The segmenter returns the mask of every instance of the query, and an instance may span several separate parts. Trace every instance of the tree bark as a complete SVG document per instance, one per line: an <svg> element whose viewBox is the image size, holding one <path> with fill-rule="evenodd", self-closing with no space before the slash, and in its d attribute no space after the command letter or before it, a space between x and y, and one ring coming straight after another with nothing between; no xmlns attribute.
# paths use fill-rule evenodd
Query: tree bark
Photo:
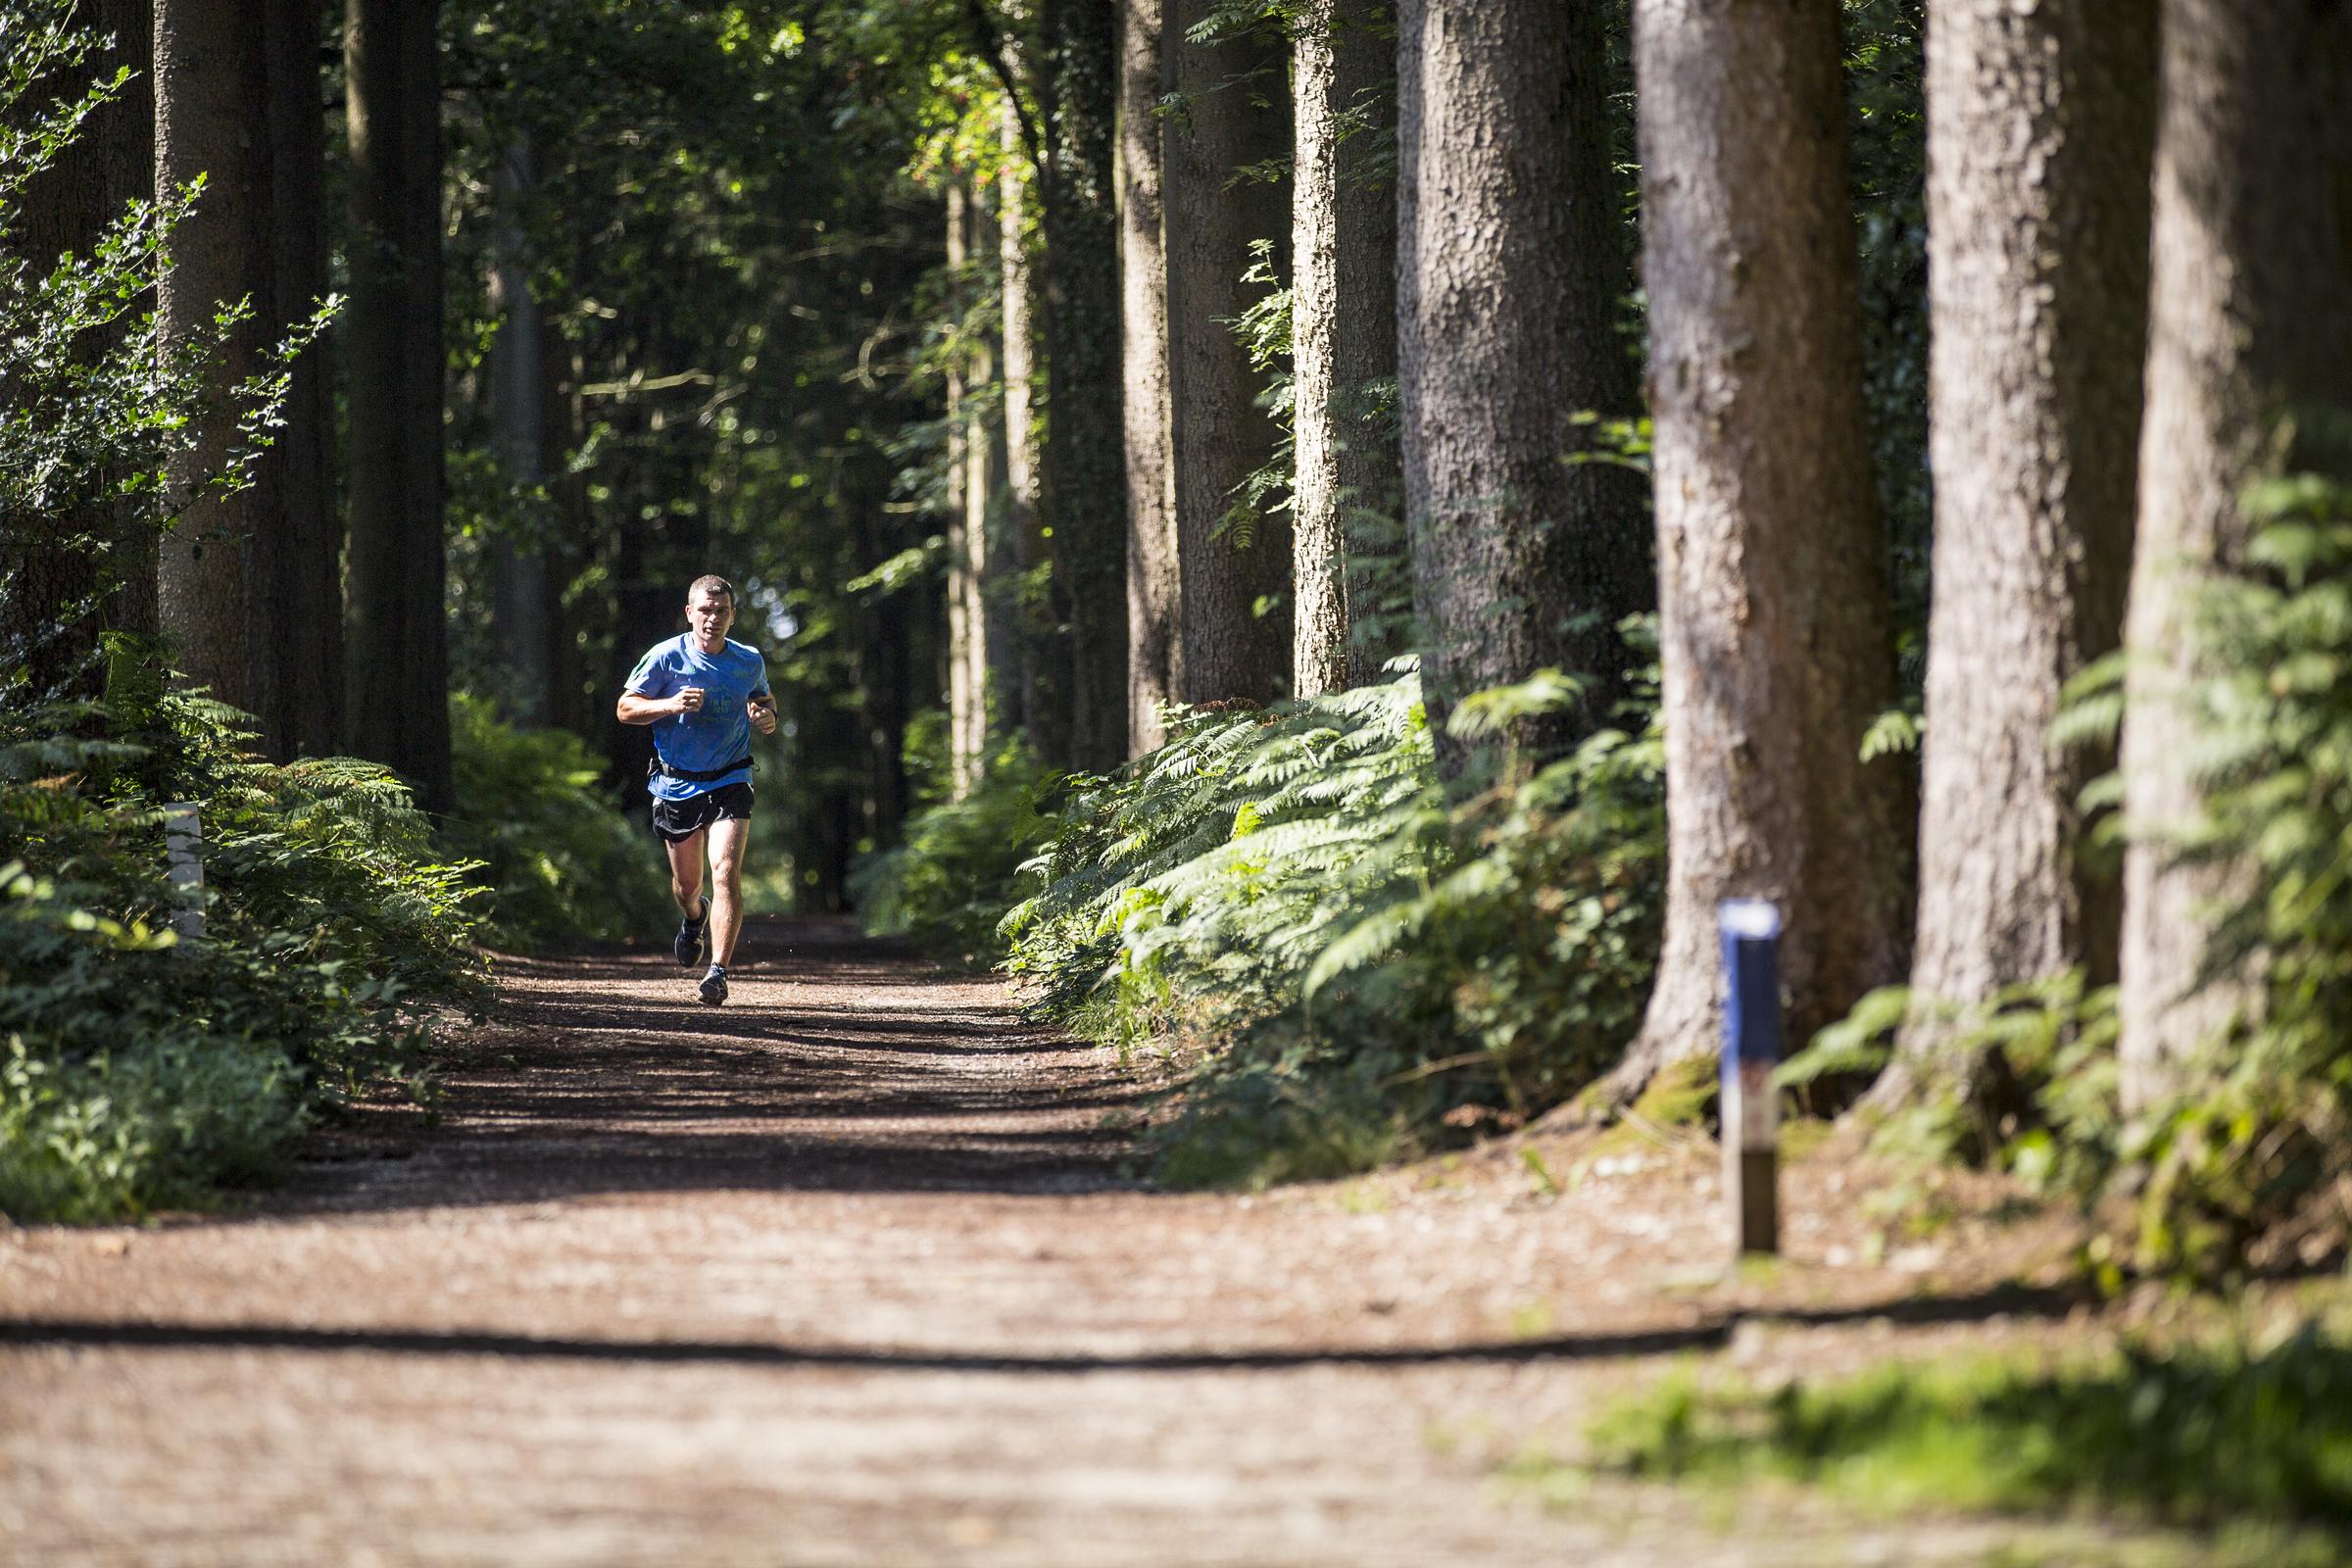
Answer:
<svg viewBox="0 0 2352 1568"><path fill-rule="evenodd" d="M1115 157L1120 80L1117 13L1105 0L1047 0L1042 15L1051 67L1052 112L1045 130L1052 176L1044 190L1048 374L1045 518L1051 539L1057 599L1068 614L1069 762L1078 769L1103 773L1128 760L1128 641L1124 603L1126 564L1125 451L1121 419L1121 285Z"/></svg>
<svg viewBox="0 0 2352 1568"><path fill-rule="evenodd" d="M949 438L949 570L948 593L950 733L954 798L965 799L982 777L988 739L985 579L986 564L987 438L964 400L967 364L960 355L949 364L946 392ZM970 262L971 202L960 180L950 183L947 192L946 252L952 282L954 329L960 339L969 303L965 277Z"/></svg>
<svg viewBox="0 0 2352 1568"><path fill-rule="evenodd" d="M1398 7L1398 310L1404 481L1428 713L1448 769L1459 769L1466 753L1444 738L1448 711L1464 695L1555 665L1594 682L1580 710L1538 732L1556 741L1608 719L1627 660L1615 624L1654 603L1647 532L1637 476L1610 466L1562 463L1582 442L1578 412L1624 416L1637 411L1635 368L1610 330L1616 301L1628 285L1622 216L1609 151L1605 7L1599 0L1406 0Z"/></svg>
<svg viewBox="0 0 2352 1568"><path fill-rule="evenodd" d="M440 172L437 0L349 0L345 33L352 232L347 345L349 371L348 716L355 753L389 764L415 784L425 808L442 812L452 804L444 588Z"/></svg>
<svg viewBox="0 0 2352 1568"><path fill-rule="evenodd" d="M1251 242L1270 240L1286 251L1290 227L1288 184L1236 173L1287 156L1291 140L1283 60L1271 46L1245 36L1205 47L1188 43L1185 34L1212 12L1211 0L1166 0L1161 25L1166 76L1186 107L1166 118L1163 163L1175 507L1179 554L1183 697L1189 703L1241 699L1264 703L1291 691L1291 529L1279 516L1259 517L1248 533L1226 526L1241 485L1273 457L1280 432L1257 403L1258 377L1229 325L1253 303L1253 288L1241 280L1253 262Z"/></svg>
<svg viewBox="0 0 2352 1568"><path fill-rule="evenodd" d="M1912 1021L1878 1094L1890 1102L1931 1072L1975 1089L1984 1055L1948 1059L1948 1006L1985 1004L2001 989L2085 966L2094 985L2113 980L2121 911L2116 886L2082 864L2080 790L2114 761L2088 749L2059 752L2045 738L2067 681L2120 643L2130 572L2148 280L2148 173L2154 130L2155 2L2047 4L2024 11L2002 0L1935 0L1928 32L1932 468L1937 477Z"/></svg>
<svg viewBox="0 0 2352 1568"><path fill-rule="evenodd" d="M10 248L27 262L33 278L47 274L66 251L86 259L132 202L150 201L156 193L152 17L149 0L80 0L74 22L115 43L92 53L78 73L37 84L20 105L21 114L78 97L91 80L127 67L134 74L113 101L90 117L47 172L26 183ZM103 671L94 662L99 632L110 629L150 636L157 632L156 538L145 527L98 518L117 540L112 561L101 564L88 550L24 536L0 556L0 663L24 665L29 678L24 696L97 695ZM61 518L64 527L79 532L92 518ZM102 607L94 614L79 608L102 593ZM99 350L122 340L120 327Z"/></svg>
<svg viewBox="0 0 2352 1568"><path fill-rule="evenodd" d="M1393 121L1396 54L1378 26L1390 15L1387 0L1318 0L1298 21L1293 75L1295 114L1293 324L1296 463L1294 563L1297 599L1293 662L1298 696L1308 697L1379 679L1380 666L1402 639L1382 636L1357 604L1364 582L1348 564L1370 554L1349 517L1360 510L1396 512L1402 499L1396 443L1370 418L1370 385L1397 374L1396 288L1397 210L1395 190L1368 175L1376 130Z"/></svg>
<svg viewBox="0 0 2352 1568"><path fill-rule="evenodd" d="M2197 730L2174 700L2177 685L2198 669L2193 609L2202 581L2241 566L2249 530L2238 500L2255 481L2298 469L2352 480L2352 466L2337 434L2352 405L2352 11L2286 0L2163 0L2145 421L2140 445L2138 528L2126 643L2134 655L2123 740L2127 819L2161 830L2194 815L2200 795L2183 758ZM2253 981L2227 975L2199 988L2217 900L2243 896L2243 874L2230 867L2177 867L2161 836L2137 839L2126 855L2119 1052L2127 1109L2148 1106L2180 1085L2222 1029L2260 1004Z"/></svg>
<svg viewBox="0 0 2352 1568"><path fill-rule="evenodd" d="M1781 968L1787 1039L1796 1045L1899 973L1905 906L1892 760L1859 761L1860 739L1894 690L1886 559L1863 414L1856 276L1836 0L1637 0L1634 15L1649 319L1670 859L1667 924L1660 969L1644 1026L1613 1087L1627 1095L1663 1062L1714 1049L1719 1035L1716 906L1727 897L1772 900L1785 916Z"/></svg>
<svg viewBox="0 0 2352 1568"><path fill-rule="evenodd" d="M222 306L253 296L254 316L234 333L215 368L196 448L170 464L167 479L174 496L185 496L232 464L240 440L229 391L261 368L262 337L273 306L268 242L269 140L259 116L267 90L261 12L231 0L163 0L155 9L156 174L159 192L174 191L205 175L205 193L172 237L172 266L159 288L158 313L168 339L180 343L204 328ZM266 693L256 681L249 627L247 536L256 514L267 514L272 496L265 489L204 498L187 507L160 547L159 618L185 677L220 701L249 711Z"/></svg>
<svg viewBox="0 0 2352 1568"><path fill-rule="evenodd" d="M542 317L531 287L519 208L533 182L532 151L526 135L505 151L495 174L498 213L492 305L504 314L490 355L490 416L493 442L508 483L521 492L540 484L545 392L541 384ZM493 543L492 640L504 681L502 693L510 721L525 728L549 724L553 610L548 560L542 544L502 534Z"/></svg>
<svg viewBox="0 0 2352 1568"><path fill-rule="evenodd" d="M1169 386L1167 261L1163 228L1162 147L1166 132L1157 107L1168 88L1161 44L1161 0L1122 0L1120 139L1123 316L1123 433L1126 461L1129 750L1139 757L1164 743L1166 735L1156 708L1177 700L1182 689L1179 558L1175 525Z"/></svg>
<svg viewBox="0 0 2352 1568"><path fill-rule="evenodd" d="M262 462L274 502L266 526L256 527L246 556L249 584L258 611L251 623L254 657L268 673L258 678L268 748L278 759L338 754L344 747L341 532L334 502L333 412L324 339L305 350L291 365L282 425ZM270 261L274 309L266 330L274 341L310 318L328 291L319 7L312 0L269 0L265 10L268 135L270 174Z"/></svg>
<svg viewBox="0 0 2352 1568"><path fill-rule="evenodd" d="M1030 252L1029 224L1031 169L1017 119L1007 104L1003 121L1004 167L1000 181L1000 254L1002 273L1003 414L1005 444L1005 492L1002 524L1013 571L1027 590L1029 575L1049 559L1049 542L1041 531L1041 470L1036 435L1035 386L1039 293ZM1052 661L1054 621L1051 582L1042 596L1016 591L1008 607L1017 669L1018 722L1050 768L1067 765L1067 712L1057 700Z"/></svg>

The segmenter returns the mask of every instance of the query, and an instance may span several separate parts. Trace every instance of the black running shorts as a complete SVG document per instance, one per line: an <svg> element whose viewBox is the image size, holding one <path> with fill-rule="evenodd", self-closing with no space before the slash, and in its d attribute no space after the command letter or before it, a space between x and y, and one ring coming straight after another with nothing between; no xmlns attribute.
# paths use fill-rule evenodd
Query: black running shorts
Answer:
<svg viewBox="0 0 2352 1568"><path fill-rule="evenodd" d="M652 820L656 833L666 843L682 842L709 828L714 822L721 819L746 820L751 815L754 794L750 782L738 782L701 793L677 802L655 799L652 805Z"/></svg>

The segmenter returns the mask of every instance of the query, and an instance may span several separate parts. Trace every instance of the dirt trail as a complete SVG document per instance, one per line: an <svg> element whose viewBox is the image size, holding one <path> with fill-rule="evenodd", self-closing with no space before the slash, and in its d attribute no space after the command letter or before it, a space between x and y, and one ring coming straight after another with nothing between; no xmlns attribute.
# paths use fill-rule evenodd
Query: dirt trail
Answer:
<svg viewBox="0 0 2352 1568"><path fill-rule="evenodd" d="M1682 1353L1731 1356L1764 1376L2049 1333L2066 1303L1998 1286L2019 1260L1997 1244L1860 1268L1856 1197L1835 1172L1798 1170L1788 1186L1791 1265L1767 1281L1708 1283L1719 1250L1703 1154L1662 1152L1553 1201L1508 1154L1267 1199L1155 1193L1121 1175L1122 1141L1103 1124L1134 1093L1106 1056L1022 1024L997 983L940 975L833 922L765 920L748 928L728 1007L701 1008L667 955L633 953L501 962L508 1001L497 1026L472 1032L440 1127L383 1108L315 1137L297 1179L245 1213L132 1230L0 1230L0 1562L30 1564L994 1564L1979 1563L2001 1553L2093 1562L2127 1546L2073 1527L1837 1517L1797 1498L1726 1500L1604 1480L1514 1484L1506 1460L1567 1447L1599 1400Z"/></svg>

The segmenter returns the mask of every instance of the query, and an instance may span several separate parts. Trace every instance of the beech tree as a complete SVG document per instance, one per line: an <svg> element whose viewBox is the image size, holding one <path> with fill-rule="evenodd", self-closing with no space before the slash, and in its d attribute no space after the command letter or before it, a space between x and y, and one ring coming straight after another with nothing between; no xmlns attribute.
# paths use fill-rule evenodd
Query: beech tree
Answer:
<svg viewBox="0 0 2352 1568"><path fill-rule="evenodd" d="M437 0L349 0L344 32L351 220L350 300L344 335L348 368L348 716L351 750L407 775L427 809L446 811L452 801L444 587L441 156Z"/></svg>
<svg viewBox="0 0 2352 1568"><path fill-rule="evenodd" d="M1918 1002L1902 1056L1878 1093L1894 1098L1919 1070L1975 1078L1982 1060L1931 1062L1948 1036L1949 1008L1986 1003L1999 989L2085 966L2094 985L2113 980L2120 916L2118 890L2083 864L2078 795L2113 758L2053 748L2046 736L2066 682L2120 642L2130 571L2147 298L2148 172L2154 125L2155 0L2099 8L1936 0L1928 30L1929 237L1933 323L1931 423L1936 498L1917 932L1910 983Z"/></svg>
<svg viewBox="0 0 2352 1568"><path fill-rule="evenodd" d="M1362 508L1393 511L1400 497L1396 446L1371 416L1370 386L1397 373L1396 267L1397 208L1394 191L1370 173L1378 132L1392 117L1395 51L1382 26L1391 14L1385 0L1315 0L1297 21L1293 76L1296 147L1293 205L1293 332L1295 451L1294 571L1297 599L1293 662L1297 696L1311 696L1376 680L1389 648L1361 645L1350 591L1364 587L1347 571L1348 559L1370 554L1361 541L1350 544L1349 515Z"/></svg>
<svg viewBox="0 0 2352 1568"><path fill-rule="evenodd" d="M1182 689L1180 586L1171 451L1167 261L1163 230L1162 155L1166 132L1158 106L1168 87L1161 37L1161 0L1121 0L1119 126L1123 370L1123 433L1126 461L1129 752L1140 757L1166 738L1155 706L1177 700Z"/></svg>
<svg viewBox="0 0 2352 1568"><path fill-rule="evenodd" d="M1669 852L1667 928L1652 1003L1616 1084L1628 1092L1663 1062L1715 1048L1718 1012L1717 904L1733 896L1773 900L1787 922L1780 955L1788 1039L1803 1042L1871 988L1896 978L1906 915L1891 763L1859 760L1862 736L1893 695L1886 563L1866 440L1837 3L1831 0L1758 6L1740 0L1636 0L1634 23L1643 211L1643 276L1648 293Z"/></svg>
<svg viewBox="0 0 2352 1568"><path fill-rule="evenodd" d="M1285 251L1291 224L1287 184L1267 173L1291 154L1289 99L1279 44L1256 32L1230 33L1211 45L1192 44L1186 34L1215 11L1214 0L1167 0L1161 21L1167 78L1182 107L1167 116L1163 162L1172 445L1182 623L1182 695L1187 702L1272 700L1291 689L1291 529L1276 516L1235 515L1243 485L1273 457L1279 434L1271 414L1257 406L1258 378L1231 327L1255 300L1254 285L1244 282L1257 241Z"/></svg>
<svg viewBox="0 0 2352 1568"><path fill-rule="evenodd" d="M1562 463L1581 443L1576 414L1630 415L1636 407L1634 365L1612 340L1610 318L1628 282L1622 217L1607 143L1606 7L1594 0L1564 6L1528 0L1406 0L1398 6L1398 316L1405 510L1412 539L1414 605L1424 646L1423 681L1432 727L1443 737L1449 710L1466 694L1556 665L1595 683L1573 726L1587 730L1606 719L1625 661L1615 623L1654 602L1644 522L1635 476L1606 466ZM1442 759L1458 769L1463 754L1442 740Z"/></svg>
<svg viewBox="0 0 2352 1568"><path fill-rule="evenodd" d="M2231 866L2177 864L2168 832L2195 814L2200 794L2189 764L2195 721L2176 704L2175 685L2198 668L2194 612L2201 582L2241 566L2249 529L2240 500L2258 480L2298 469L2352 479L2342 429L2352 403L2352 240L2344 173L2352 168L2352 11L2286 0L2163 0L2145 420L2139 453L2139 512L2126 644L2132 654L2122 749L2128 819L2142 826L2125 858L2120 1054L2127 1109L2158 1101L2228 1023L2256 1005L2252 980L2202 972L2219 908L2239 886Z"/></svg>

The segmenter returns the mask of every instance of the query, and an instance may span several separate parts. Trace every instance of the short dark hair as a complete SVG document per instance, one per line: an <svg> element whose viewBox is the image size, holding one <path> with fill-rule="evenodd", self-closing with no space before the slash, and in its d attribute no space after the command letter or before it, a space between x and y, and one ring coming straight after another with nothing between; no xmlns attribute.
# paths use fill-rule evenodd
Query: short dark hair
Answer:
<svg viewBox="0 0 2352 1568"><path fill-rule="evenodd" d="M732 585L726 578L713 574L707 574L696 579L689 587L686 598L689 603L699 594L707 592L715 595L723 594L731 604L736 596Z"/></svg>

